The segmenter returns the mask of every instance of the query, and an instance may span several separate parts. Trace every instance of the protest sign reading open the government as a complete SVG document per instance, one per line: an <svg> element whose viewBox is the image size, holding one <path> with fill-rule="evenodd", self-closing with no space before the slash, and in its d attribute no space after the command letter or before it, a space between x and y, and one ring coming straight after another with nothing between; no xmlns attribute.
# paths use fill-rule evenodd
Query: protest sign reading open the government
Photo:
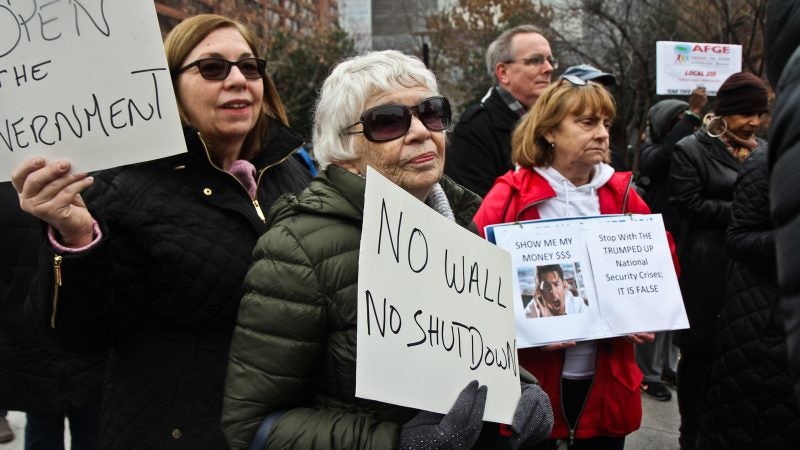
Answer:
<svg viewBox="0 0 800 450"><path fill-rule="evenodd" d="M359 287L356 396L445 414L468 382L476 379L489 387L484 420L510 424L520 393L519 377L512 306L511 265L508 253L445 218L369 167L368 171L360 252L358 286Z"/></svg>
<svg viewBox="0 0 800 450"><path fill-rule="evenodd" d="M70 160L75 171L88 171L154 159L185 151L178 113L153 2L88 0L56 1L9 1L0 3L0 181L8 180L12 169L24 160L34 156Z"/></svg>

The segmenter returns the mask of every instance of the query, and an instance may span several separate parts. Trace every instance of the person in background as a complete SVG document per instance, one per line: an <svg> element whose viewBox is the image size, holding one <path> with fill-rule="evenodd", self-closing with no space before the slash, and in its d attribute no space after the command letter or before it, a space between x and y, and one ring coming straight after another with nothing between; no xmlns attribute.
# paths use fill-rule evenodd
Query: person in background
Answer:
<svg viewBox="0 0 800 450"><path fill-rule="evenodd" d="M615 172L609 164L609 128L616 111L614 100L602 85L567 74L546 90L515 130L512 141L513 159L520 169L502 175L485 198L475 218L479 231L489 225L526 220L628 213L647 214L650 210L632 188L632 174ZM555 423L548 441L536 448L608 449L623 450L626 436L641 426L642 408L639 387L642 377L634 358L634 345L653 340L653 333L643 333L618 338L554 344L539 348L519 349L519 364L536 376L553 404Z"/></svg>
<svg viewBox="0 0 800 450"><path fill-rule="evenodd" d="M680 443L683 450L697 449L703 414L706 410L705 399L713 347L716 336L717 318L726 299L725 292L730 261L725 248L725 232L731 221L734 186L744 160L765 143L754 136L769 105L766 84L753 74L741 72L732 75L721 85L717 93L717 103L702 129L678 142L674 149L670 165L668 186L670 203L681 220L677 241L681 270L679 282L690 327L677 333L677 343L681 351L678 367L678 403L681 416Z"/></svg>
<svg viewBox="0 0 800 450"><path fill-rule="evenodd" d="M107 357L105 353L83 355L43 345L36 337L23 311L38 264L39 248L41 242L39 221L19 208L18 196L11 183L0 183L0 208L4 211L0 218L0 320L0 404L17 411L26 411L24 448L28 450L52 450L64 448L65 417L69 422L72 450L99 450L102 385ZM2 421L0 421L0 442L3 441Z"/></svg>
<svg viewBox="0 0 800 450"><path fill-rule="evenodd" d="M692 134L700 126L707 100L704 88L697 88L691 94L688 102L675 99L668 99L660 101L651 107L648 113L648 131L647 136L640 149L638 185L645 190L644 198L653 213L662 214L666 229L675 235L679 230L679 218L673 213L668 201L667 184L670 163L675 144L683 138ZM641 387L643 393L656 400L667 401L673 397L666 385L675 386L678 360L678 348L673 344L674 333L667 331L656 333L655 341L637 347L637 362L645 377Z"/></svg>
<svg viewBox="0 0 800 450"><path fill-rule="evenodd" d="M726 232L726 249L734 264L727 285L725 302L721 310L706 398L706 410L701 436L700 448L712 450L735 448L763 448L787 450L800 448L800 409L787 362L786 339L780 312L775 253L775 233L769 214L769 184L767 148L756 150L745 162L735 188L731 223Z"/></svg>
<svg viewBox="0 0 800 450"><path fill-rule="evenodd" d="M313 130L314 152L322 171L303 193L279 199L270 212L269 230L257 243L252 267L246 279L236 330L232 341L223 408L223 427L232 449L393 449L410 450L527 448L546 437L552 426L552 412L547 395L525 375L521 395L509 432L502 436L497 425L481 422L487 390L474 381L465 386L446 416L355 397L358 264L367 170L369 166L459 226L476 231L472 219L481 199L442 175L445 156L445 132L451 120L449 101L438 93L436 79L420 60L392 50L368 53L339 63L322 85L315 113Z"/></svg>
<svg viewBox="0 0 800 450"><path fill-rule="evenodd" d="M489 90L480 103L469 107L462 113L457 124L448 137L449 155L445 164L445 173L455 181L481 196L485 196L494 183L496 178L513 168L511 157L511 132L518 121L532 106L551 81L552 72L559 66L552 54L549 42L538 28L531 25L521 25L504 32L491 43L486 52L487 73L497 84Z"/></svg>
<svg viewBox="0 0 800 450"><path fill-rule="evenodd" d="M38 278L28 303L30 316L43 339L63 348L87 353L110 352L103 400L102 447L106 449L162 448L221 449L227 445L219 424L227 355L253 247L266 228L264 211L283 193L302 191L311 178L307 168L291 156L303 141L288 129L283 105L259 55L253 34L239 22L218 15L204 14L185 19L166 38L165 47L189 152L166 158L88 175L70 173L70 163L35 157L17 167L11 177L22 208L50 225L41 250Z"/></svg>
<svg viewBox="0 0 800 450"><path fill-rule="evenodd" d="M786 335L789 367L794 378L796 396L800 399L800 252L797 247L800 237L800 205L797 201L797 178L800 171L800 136L796 133L800 126L800 115L798 111L800 88L800 3L793 0L771 0L768 4L764 43L767 76L771 85L776 88L776 103L772 114L769 138L771 147L769 155L771 215L775 228L775 244L781 309Z"/></svg>
<svg viewBox="0 0 800 450"><path fill-rule="evenodd" d="M687 102L676 99L668 99L657 102L648 112L648 125L646 137L640 148L639 172L637 183L645 192L644 198L654 213L662 214L667 230L675 234L679 231L678 218L672 210L669 200L667 187L670 163L677 142L694 133L701 125L708 98L703 87L694 89Z"/></svg>

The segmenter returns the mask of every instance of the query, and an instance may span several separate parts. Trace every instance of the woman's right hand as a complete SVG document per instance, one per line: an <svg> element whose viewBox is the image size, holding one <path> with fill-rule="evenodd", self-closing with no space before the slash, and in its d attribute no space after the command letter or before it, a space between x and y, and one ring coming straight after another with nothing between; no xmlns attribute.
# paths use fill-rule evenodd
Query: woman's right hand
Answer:
<svg viewBox="0 0 800 450"><path fill-rule="evenodd" d="M483 416L487 394L487 386L480 386L476 380L469 383L460 393L450 411L445 415L424 411L420 412L400 428L398 450L466 450L471 449L480 436L483 423Z"/></svg>
<svg viewBox="0 0 800 450"><path fill-rule="evenodd" d="M35 157L27 160L15 168L12 174L12 183L18 194L21 209L48 223L60 233L60 243L68 247L82 247L91 243L93 239L93 227L94 221L79 193L93 184L93 178L84 173L80 174L71 174L69 161L56 161L48 164L42 157Z"/></svg>

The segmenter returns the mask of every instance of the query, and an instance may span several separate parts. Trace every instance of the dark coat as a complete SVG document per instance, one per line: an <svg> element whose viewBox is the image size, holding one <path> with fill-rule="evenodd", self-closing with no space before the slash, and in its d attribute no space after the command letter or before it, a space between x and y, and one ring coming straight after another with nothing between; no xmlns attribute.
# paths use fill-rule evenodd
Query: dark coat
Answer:
<svg viewBox="0 0 800 450"><path fill-rule="evenodd" d="M776 228L776 243L778 279L781 293L790 367L795 375L796 391L800 394L800 197L798 193L798 175L800 171L800 88L800 49L795 49L800 41L800 3L790 0L772 0L769 4L768 24L765 48L768 52L768 68L771 83L778 86L775 106L773 110L770 128L770 142L772 150L770 154L771 178L770 189L772 218ZM782 75L778 69L785 66ZM791 54L791 58L787 62L786 57Z"/></svg>
<svg viewBox="0 0 800 450"><path fill-rule="evenodd" d="M72 353L63 349L46 347L38 341L24 313L24 305L36 272L40 235L40 225L38 220L20 209L17 193L10 183L1 183L0 188L0 264L0 405L4 409L16 410L42 414L56 414L96 406L100 402L106 355L85 355Z"/></svg>
<svg viewBox="0 0 800 450"><path fill-rule="evenodd" d="M679 121L674 122L678 115L688 109L688 103L682 101L669 99L658 102L648 111L649 127L649 136L640 146L639 177L636 183L645 190L644 198L653 213L658 213L663 215L666 228L671 232L676 232L679 223L668 201L668 181L669 169L675 144L685 137L691 135L700 124L700 120L686 113Z"/></svg>
<svg viewBox="0 0 800 450"><path fill-rule="evenodd" d="M444 171L452 179L482 197L491 189L496 179L514 167L511 158L511 133L520 117L507 106L494 87L488 98L480 104L470 106L462 113L458 122L453 131L448 134L447 152Z"/></svg>
<svg viewBox="0 0 800 450"><path fill-rule="evenodd" d="M728 449L732 448L788 450L800 448L800 411L787 365L785 335L779 306L775 265L774 233L769 215L767 156L765 151L754 152L745 163L735 191L732 220L726 235L728 253L734 262L727 288L727 301L720 312L719 327L706 399L707 411L701 449Z"/></svg>
<svg viewBox="0 0 800 450"><path fill-rule="evenodd" d="M235 177L213 166L198 133L190 129L187 134L188 153L100 173L84 198L102 230L102 240L82 253L58 255L48 244L42 250L37 297L33 298L29 310L44 338L74 349L89 352L111 349L104 395L102 446L106 449L219 449L227 447L220 425L224 378L230 341L253 246L266 228L246 190ZM309 171L291 156L302 140L283 126L274 125L261 153L253 162L259 172L258 200L264 212L281 193L301 191L309 181ZM61 285L54 289L54 262L60 257Z"/></svg>
<svg viewBox="0 0 800 450"><path fill-rule="evenodd" d="M734 187L741 165L731 154L720 140L709 136L701 130L679 141L675 148L670 166L668 189L671 203L681 222L677 243L681 272L679 279L681 291L691 329L681 331L678 336L678 345L685 350L711 352L713 345L717 316L724 302L729 260L726 253L724 239L725 231L730 223Z"/></svg>

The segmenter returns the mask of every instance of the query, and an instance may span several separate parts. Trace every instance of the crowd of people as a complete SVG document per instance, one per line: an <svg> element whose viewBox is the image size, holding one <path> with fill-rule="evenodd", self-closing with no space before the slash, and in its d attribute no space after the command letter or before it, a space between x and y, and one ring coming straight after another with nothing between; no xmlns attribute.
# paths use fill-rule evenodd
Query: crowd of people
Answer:
<svg viewBox="0 0 800 450"><path fill-rule="evenodd" d="M186 18L169 33L164 44L188 151L174 156L88 174L72 172L69 161L33 157L16 167L0 191L3 206L0 308L0 409L26 411L25 449L63 449L65 418L69 424L73 450L116 449L556 449L624 450L626 437L642 424L642 394L668 402L677 385L681 450L742 448L799 449L800 401L790 367L800 366L796 264L797 206L787 166L797 167L796 96L800 37L789 24L800 24L800 8L793 2L773 1L767 35L769 80L776 93L774 111L767 84L755 74L740 72L725 79L712 102L700 87L686 99L664 99L651 107L635 177L609 138L616 112L614 75L587 64L568 67L554 79L558 64L545 33L528 24L502 32L486 50L486 68L495 83L479 103L466 108L452 128L451 104L439 91L435 76L419 59L393 50L368 52L337 63L321 87L314 112L312 166L289 122L251 30L235 20L210 13ZM606 339L563 342L519 350L520 395L510 424L483 422L488 388L475 380L462 387L446 415L356 397L357 282L368 166L456 225L483 237L485 226L515 221L618 214L662 214L690 328L674 332L640 333ZM590 308L572 294L563 270L558 264L538 267L536 286L524 314L532 318L580 314ZM0 418L0 442L15 439L4 416ZM788 331L784 330L781 296L793 301L786 306Z"/></svg>

